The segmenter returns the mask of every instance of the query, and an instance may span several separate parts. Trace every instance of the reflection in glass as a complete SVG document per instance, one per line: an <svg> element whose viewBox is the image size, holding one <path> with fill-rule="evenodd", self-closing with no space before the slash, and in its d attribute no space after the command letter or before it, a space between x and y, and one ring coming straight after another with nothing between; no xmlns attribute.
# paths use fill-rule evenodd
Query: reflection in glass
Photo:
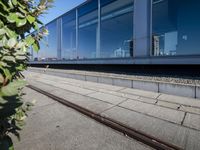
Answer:
<svg viewBox="0 0 200 150"><path fill-rule="evenodd" d="M96 52L97 46L96 42L97 38L97 19L98 13L97 9L98 5L97 0L96 1L92 1L87 4L79 9L78 11L79 13L79 25L78 29L79 33L78 46L78 59L83 59L96 58Z"/></svg>
<svg viewBox="0 0 200 150"><path fill-rule="evenodd" d="M55 22L57 21L53 22L49 24L48 24L46 28L48 29L49 33L49 35L44 37L40 42L40 49L38 53L34 52L33 51L33 55L34 61L49 61L58 60L57 55L57 22Z"/></svg>
<svg viewBox="0 0 200 150"><path fill-rule="evenodd" d="M53 60L57 60L57 55L58 57L57 52L57 23L56 21L52 23L47 26L48 32L49 30L49 35L47 37L48 47L46 51L47 55L46 54L47 58L48 59ZM46 47L45 44L44 46Z"/></svg>
<svg viewBox="0 0 200 150"><path fill-rule="evenodd" d="M153 26L153 30L152 28L153 33L152 38L153 36L153 48L152 55L157 56L164 56L183 55L187 55L200 54L200 43L199 45L200 37L200 29L199 31L200 23L199 17L200 11L200 1L198 0L189 0L191 1L185 0L180 1L178 0L154 0L153 3L153 14L152 18Z"/></svg>
<svg viewBox="0 0 200 150"><path fill-rule="evenodd" d="M100 53L102 58L119 57L129 57L133 56L133 0L117 0L115 1L102 7L101 12L102 12L101 23L101 49Z"/></svg>
<svg viewBox="0 0 200 150"><path fill-rule="evenodd" d="M77 53L76 50L76 12L74 11L70 13L63 16L62 19L62 47L61 54L62 60L76 59L77 58L76 53Z"/></svg>

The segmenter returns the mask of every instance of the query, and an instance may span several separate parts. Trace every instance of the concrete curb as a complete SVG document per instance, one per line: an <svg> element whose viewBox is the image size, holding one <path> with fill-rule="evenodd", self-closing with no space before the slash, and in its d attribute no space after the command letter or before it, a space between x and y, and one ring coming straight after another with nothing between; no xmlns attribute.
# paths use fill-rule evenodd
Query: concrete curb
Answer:
<svg viewBox="0 0 200 150"><path fill-rule="evenodd" d="M100 75L96 74L90 75L92 74L74 73L68 73L62 74L65 72L59 71L49 70L43 71L46 69L37 69L33 68L35 69L29 69L29 71L38 72L53 75L80 80L106 84L120 86L124 87L137 89L155 92L173 95L186 97L200 99L200 86L189 84L185 84L173 83L156 81L140 80L135 80L128 78L121 77L113 76Z"/></svg>

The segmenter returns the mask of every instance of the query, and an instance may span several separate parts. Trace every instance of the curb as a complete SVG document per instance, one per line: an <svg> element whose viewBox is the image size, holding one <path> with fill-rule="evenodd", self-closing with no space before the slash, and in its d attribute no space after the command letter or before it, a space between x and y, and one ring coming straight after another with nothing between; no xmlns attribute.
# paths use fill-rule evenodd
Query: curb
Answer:
<svg viewBox="0 0 200 150"><path fill-rule="evenodd" d="M95 75L76 73L66 73L59 71L40 69L29 69L29 71L42 73L52 75L79 80L106 84L124 87L138 89L148 91L161 93L179 96L187 97L191 98L200 99L200 86L189 84L172 83L166 82L155 81L141 80L135 80L128 78L111 76L101 75L93 74Z"/></svg>

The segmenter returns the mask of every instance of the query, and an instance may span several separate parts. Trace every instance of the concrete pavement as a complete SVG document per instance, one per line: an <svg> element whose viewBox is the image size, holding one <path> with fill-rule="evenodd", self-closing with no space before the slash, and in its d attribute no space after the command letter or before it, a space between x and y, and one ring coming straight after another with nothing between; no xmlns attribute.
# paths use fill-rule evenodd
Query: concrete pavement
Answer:
<svg viewBox="0 0 200 150"><path fill-rule="evenodd" d="M102 125L79 113L58 103L53 100L30 89L26 88L25 87L24 92L28 94L24 96L24 101L29 101L36 100L36 103L31 112L29 112L29 116L26 121L27 124L21 132L21 140L19 143L15 137L14 139L14 145L16 150L150 150L153 149L139 142L129 138L107 127Z"/></svg>
<svg viewBox="0 0 200 150"><path fill-rule="evenodd" d="M200 144L200 101L196 99L175 96L159 93L128 88L117 86L77 80L38 73L28 72L24 72L25 76L26 76L29 83L62 98L64 98L71 102L111 118L126 124L138 130L142 131L155 137L165 141L176 145L189 150L199 150Z"/></svg>

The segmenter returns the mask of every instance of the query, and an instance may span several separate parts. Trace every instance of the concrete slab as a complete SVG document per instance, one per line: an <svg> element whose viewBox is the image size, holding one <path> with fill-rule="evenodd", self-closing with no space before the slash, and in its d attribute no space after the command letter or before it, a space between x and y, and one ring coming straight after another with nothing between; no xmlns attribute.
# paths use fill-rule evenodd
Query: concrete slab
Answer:
<svg viewBox="0 0 200 150"><path fill-rule="evenodd" d="M179 106L180 108L180 105L178 104L171 103L163 101L159 101L158 100L157 105L160 106L171 108L177 110Z"/></svg>
<svg viewBox="0 0 200 150"><path fill-rule="evenodd" d="M97 100L97 99L86 96L84 96L79 94L73 93L62 89L58 91L54 91L51 93L57 96L67 100L73 103L88 109L93 111L97 113L103 112L104 111L114 106L114 105L104 102Z"/></svg>
<svg viewBox="0 0 200 150"><path fill-rule="evenodd" d="M199 107L200 109L200 101L196 99L184 97L177 96L164 94L162 94L157 98L160 100L168 102L176 103L188 106Z"/></svg>
<svg viewBox="0 0 200 150"><path fill-rule="evenodd" d="M87 76L86 74L86 81L97 82L98 82L98 77L94 76Z"/></svg>
<svg viewBox="0 0 200 150"><path fill-rule="evenodd" d="M145 114L158 118L175 123L180 124L181 124L182 121L184 116L184 112L178 111L171 109L166 108L157 106L155 105L144 103L137 101L128 100L128 101L121 103L119 106L130 109L131 110L144 114Z"/></svg>
<svg viewBox="0 0 200 150"><path fill-rule="evenodd" d="M28 80L28 84L35 85L36 87L40 87L40 89L42 89L48 92L51 92L55 89L52 89L49 85L41 83L41 82L34 81L32 80Z"/></svg>
<svg viewBox="0 0 200 150"><path fill-rule="evenodd" d="M160 95L159 93L147 91L135 89L127 88L125 89L124 89L118 92L126 93L130 94L137 95L141 96L155 99L156 98Z"/></svg>
<svg viewBox="0 0 200 150"><path fill-rule="evenodd" d="M193 113L198 114L200 115L200 108L197 108L185 106L181 106L180 109L181 110L185 112Z"/></svg>
<svg viewBox="0 0 200 150"><path fill-rule="evenodd" d="M156 99L148 98L140 96L137 100L138 100L142 102L153 104L154 104L158 101Z"/></svg>
<svg viewBox="0 0 200 150"><path fill-rule="evenodd" d="M124 98L116 96L109 94L98 92L96 93L88 94L89 97L95 98L109 103L116 105L126 100L128 98Z"/></svg>
<svg viewBox="0 0 200 150"><path fill-rule="evenodd" d="M140 81L133 80L133 88L138 89L145 90L149 91L158 92L158 83L154 82L150 82Z"/></svg>
<svg viewBox="0 0 200 150"><path fill-rule="evenodd" d="M132 111L123 108L117 107L115 107L103 113L102 115L115 119L136 129L144 132L155 137L170 143L174 144L183 148L184 149L186 143L188 138L187 137L188 129L184 127L162 120L148 116ZM196 149L194 150L198 150L200 149Z"/></svg>
<svg viewBox="0 0 200 150"><path fill-rule="evenodd" d="M86 80L86 76L85 75L81 75L77 74L75 75L75 79L80 80L86 81L84 80Z"/></svg>
<svg viewBox="0 0 200 150"><path fill-rule="evenodd" d="M86 82L82 81L84 82L79 83L86 88L93 88L97 90L97 91L101 89L107 90L110 91L118 91L125 88L117 86L116 86L100 83L90 82Z"/></svg>
<svg viewBox="0 0 200 150"><path fill-rule="evenodd" d="M80 94L85 95L92 93L96 92L91 90L90 90L74 86L66 84L57 83L53 83L53 82L54 81L50 82L47 80L48 81L42 80L38 80L41 82L47 84L51 84L53 86L67 90L73 92Z"/></svg>
<svg viewBox="0 0 200 150"><path fill-rule="evenodd" d="M112 91L107 90L103 89L101 89L100 92L109 94L121 97L135 100L139 99L140 96L135 95L131 94L124 93Z"/></svg>
<svg viewBox="0 0 200 150"><path fill-rule="evenodd" d="M200 99L200 86L196 86L196 98L199 99Z"/></svg>
<svg viewBox="0 0 200 150"><path fill-rule="evenodd" d="M162 93L181 96L188 97L196 98L195 97L195 86L183 85L179 84L163 83L159 83L159 92Z"/></svg>
<svg viewBox="0 0 200 150"><path fill-rule="evenodd" d="M112 78L106 77L98 77L98 79L99 83L103 83L112 85L113 83L113 82Z"/></svg>
<svg viewBox="0 0 200 150"><path fill-rule="evenodd" d="M186 144L184 145L186 145L185 149L188 150L198 150L200 147L200 141L199 143L200 139L200 132L198 131L193 130L189 130L188 133L188 139Z"/></svg>
<svg viewBox="0 0 200 150"><path fill-rule="evenodd" d="M200 115L193 114L187 113L183 124L184 125L188 127L193 128L199 130L200 130Z"/></svg>
<svg viewBox="0 0 200 150"><path fill-rule="evenodd" d="M132 81L130 80L123 79L119 79L113 78L113 85L122 86L120 87L125 87L132 88Z"/></svg>
<svg viewBox="0 0 200 150"><path fill-rule="evenodd" d="M39 107L36 105L38 111L33 110L33 114L31 114L27 119L27 124L21 133L21 140L19 143L14 137L14 145L16 150L45 150L43 149L50 150L64 150L62 149L71 150L109 150L107 149L120 150L124 149L129 150L136 149L140 150L141 149L147 150L152 149L138 142L128 138L123 135L116 132L72 110L66 107L59 104L52 104L54 105L49 105L45 107ZM37 94L35 95L38 99L42 96ZM37 121L37 125L35 124Z"/></svg>
<svg viewBox="0 0 200 150"><path fill-rule="evenodd" d="M47 97L43 95L40 95L40 98L36 97L37 93L38 94L37 92L26 87L23 89L23 93L25 93L25 95L23 95L23 101L28 102L35 102L33 109L38 109L36 108L41 107L49 105L56 103L56 102L51 100ZM38 107L35 107L36 106Z"/></svg>
<svg viewBox="0 0 200 150"><path fill-rule="evenodd" d="M66 74L65 76L66 78L70 78L75 79L75 75L73 74Z"/></svg>

